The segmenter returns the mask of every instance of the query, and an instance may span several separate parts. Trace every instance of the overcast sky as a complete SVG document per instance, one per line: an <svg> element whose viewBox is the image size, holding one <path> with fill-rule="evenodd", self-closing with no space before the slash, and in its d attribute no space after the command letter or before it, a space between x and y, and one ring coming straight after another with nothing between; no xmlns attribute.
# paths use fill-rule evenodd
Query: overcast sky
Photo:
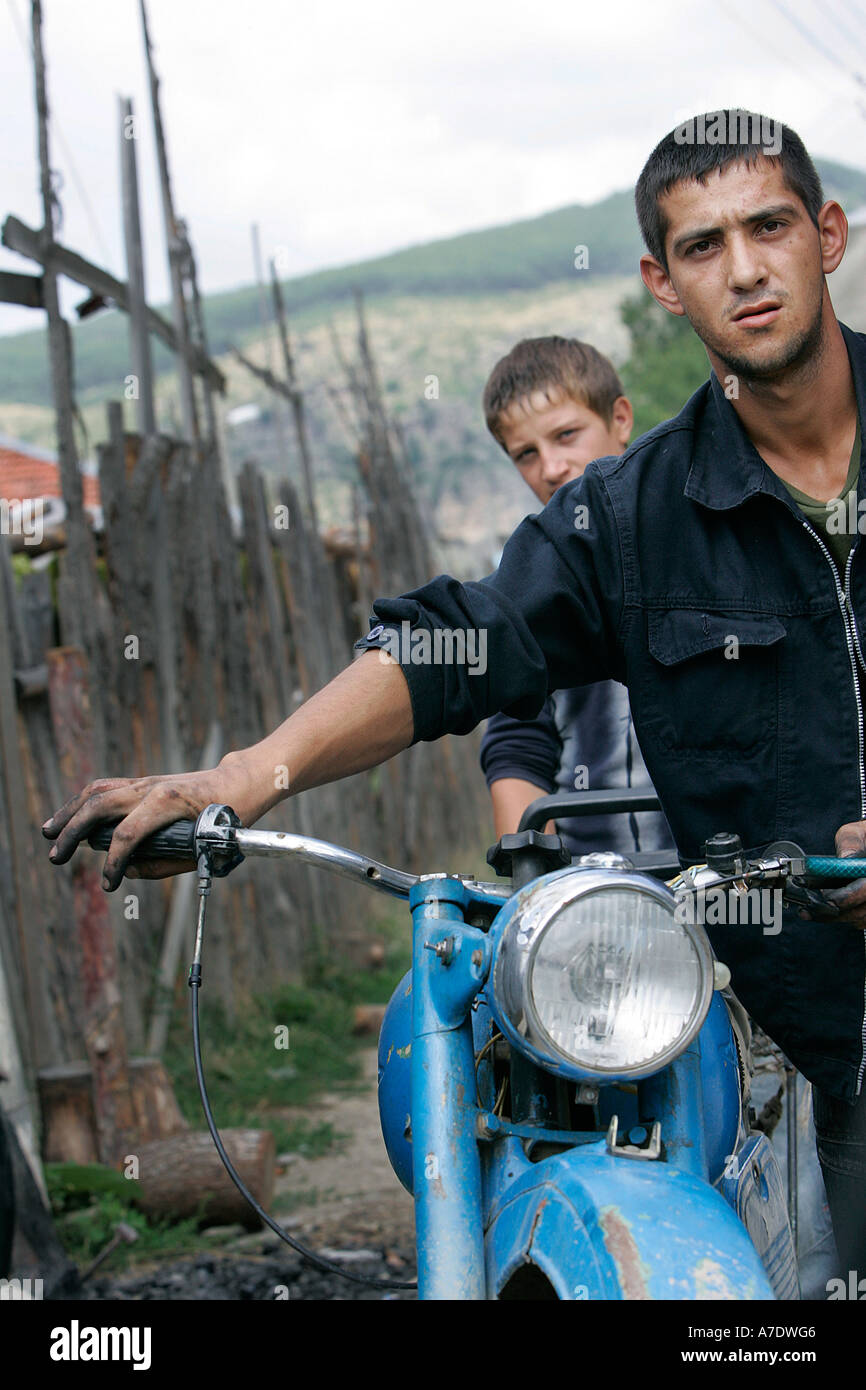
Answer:
<svg viewBox="0 0 866 1390"><path fill-rule="evenodd" d="M149 0L177 210L188 221L205 291L252 281L251 222L259 222L265 255L278 251L285 275L348 262L465 230L522 218L631 185L655 142L688 113L730 105L762 111L795 127L811 151L866 168L866 14L863 0L727 0L715 8L679 0L547 0L539 5L498 0L366 0L233 0ZM117 95L130 95L139 116L139 166L145 221L148 298L156 304L168 297L163 238L137 0L42 0L53 128L52 164L62 173L63 242L125 278L120 216ZM30 225L40 225L32 69L21 36L29 34L30 0L0 0L0 126L3 142L1 217L12 211ZM36 325L35 312L0 306L0 333ZM33 269L20 258L0 248L0 269ZM77 287L63 297L68 307L86 296Z"/></svg>

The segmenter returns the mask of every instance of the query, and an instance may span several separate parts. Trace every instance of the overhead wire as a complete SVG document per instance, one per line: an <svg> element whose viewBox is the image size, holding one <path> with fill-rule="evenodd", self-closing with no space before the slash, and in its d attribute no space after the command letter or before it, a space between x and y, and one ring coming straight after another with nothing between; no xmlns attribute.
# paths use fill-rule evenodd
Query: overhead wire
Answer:
<svg viewBox="0 0 866 1390"><path fill-rule="evenodd" d="M866 27L866 13L852 0L841 0L841 2L850 13L861 23Z"/></svg>
<svg viewBox="0 0 866 1390"><path fill-rule="evenodd" d="M839 98L838 92L822 79L816 77L814 71L810 72L796 59L791 56L789 52L782 51L777 44L776 49L777 56L803 79L815 85L819 85L831 95L833 102L838 103ZM752 26L743 16L737 7L729 0L726 6L726 13L731 13L744 31L761 46L759 50L762 54L766 47L766 33Z"/></svg>
<svg viewBox="0 0 866 1390"><path fill-rule="evenodd" d="M106 266L110 266L113 258L103 235L99 220L87 193L85 185L80 176L69 145L64 136L55 111L51 114L52 133L60 148L67 167L93 234L100 248ZM27 32L26 25L17 7L15 0L8 0L8 6L12 16L15 29L29 59L33 59L32 41Z"/></svg>
<svg viewBox="0 0 866 1390"><path fill-rule="evenodd" d="M801 59L793 57L790 50L782 49L777 40L775 50L778 57L812 87L821 89L830 94L830 100L819 114L818 119L822 118L832 108L838 108L841 102L853 105L860 116L866 119L866 103L855 93L840 96L839 90L828 83L818 70L805 68ZM760 45L760 52L766 52L767 33L752 26L735 5L729 0L725 12L731 14L743 30ZM861 80L850 71L848 76L859 86ZM808 37L801 33L801 37L805 42L809 42ZM833 58L834 65L839 65L841 60ZM773 5L776 0L769 0Z"/></svg>
<svg viewBox="0 0 866 1390"><path fill-rule="evenodd" d="M863 41L852 33L825 0L814 0L818 7L830 21L839 30L846 42L850 44L857 50Z"/></svg>
<svg viewBox="0 0 866 1390"><path fill-rule="evenodd" d="M826 59L852 79L860 86L866 88L866 78L860 73L853 70L841 59L835 51L827 46L822 39L817 38L806 26L797 15L790 10L783 0L769 0L770 4L781 14L814 49L822 54Z"/></svg>

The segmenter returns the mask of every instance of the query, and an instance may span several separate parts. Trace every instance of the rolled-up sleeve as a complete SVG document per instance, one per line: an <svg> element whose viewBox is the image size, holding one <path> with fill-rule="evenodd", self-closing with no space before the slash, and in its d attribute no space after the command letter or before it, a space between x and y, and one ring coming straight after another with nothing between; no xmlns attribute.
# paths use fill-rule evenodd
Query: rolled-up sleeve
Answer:
<svg viewBox="0 0 866 1390"><path fill-rule="evenodd" d="M467 733L486 717L500 711L519 719L535 719L551 690L595 682L615 676L619 667L617 641L623 603L619 538L603 478L591 464L582 477L560 489L541 514L525 519L506 544L498 571L482 581L464 583L444 575L403 596L375 600L370 632L355 645L357 650L382 647L401 665L409 687L414 719L414 741L433 740L446 733Z"/></svg>

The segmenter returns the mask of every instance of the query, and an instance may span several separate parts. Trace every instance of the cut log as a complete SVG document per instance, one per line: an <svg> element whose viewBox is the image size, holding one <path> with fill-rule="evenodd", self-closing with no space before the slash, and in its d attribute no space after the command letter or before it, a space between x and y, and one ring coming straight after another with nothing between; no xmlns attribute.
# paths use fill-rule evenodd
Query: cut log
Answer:
<svg viewBox="0 0 866 1390"><path fill-rule="evenodd" d="M99 1159L93 1100L93 1083L91 1067L85 1062L74 1062L40 1070L37 1076L43 1126L42 1156L45 1162L96 1163ZM161 1062L155 1058L136 1058L130 1062L130 1086L138 1141L130 1145L131 1151L138 1152L141 1143L154 1142L188 1130L188 1126L179 1109L170 1080Z"/></svg>
<svg viewBox="0 0 866 1390"><path fill-rule="evenodd" d="M239 1223L252 1230L261 1227L260 1219L238 1191L225 1170L208 1132L187 1132L139 1148L139 1193L135 1201L147 1216L180 1219L198 1216L202 1225ZM266 1211L274 1193L275 1141L271 1132L247 1129L226 1129L221 1134L228 1155L244 1183Z"/></svg>
<svg viewBox="0 0 866 1390"><path fill-rule="evenodd" d="M179 1108L170 1079L161 1061L157 1057L134 1058L130 1065L130 1084L139 1142L152 1142L188 1131L189 1127Z"/></svg>
<svg viewBox="0 0 866 1390"><path fill-rule="evenodd" d="M92 1074L90 1066L85 1062L72 1062L40 1070L37 1079L42 1119L42 1157L45 1162L74 1162L80 1164L91 1164L99 1161L93 1100Z"/></svg>

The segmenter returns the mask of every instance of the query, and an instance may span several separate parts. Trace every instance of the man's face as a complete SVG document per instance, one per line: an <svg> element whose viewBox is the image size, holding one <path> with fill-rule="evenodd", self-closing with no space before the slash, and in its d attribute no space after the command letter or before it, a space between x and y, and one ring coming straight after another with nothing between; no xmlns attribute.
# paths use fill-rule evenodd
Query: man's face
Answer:
<svg viewBox="0 0 866 1390"><path fill-rule="evenodd" d="M626 397L619 397L615 403L611 425L586 406L551 388L548 392L537 391L512 403L499 417L499 427L504 447L537 498L545 505L562 484L581 476L589 462L603 456L621 454L625 449L633 422L631 407Z"/></svg>
<svg viewBox="0 0 866 1390"><path fill-rule="evenodd" d="M679 305L673 312L684 312L706 348L718 376L721 368L754 380L773 380L812 357L821 344L824 273L820 235L799 197L786 187L780 165L760 159L754 165L734 164L710 174L704 184L689 180L678 184L659 202L667 222L666 247L669 280Z"/></svg>

